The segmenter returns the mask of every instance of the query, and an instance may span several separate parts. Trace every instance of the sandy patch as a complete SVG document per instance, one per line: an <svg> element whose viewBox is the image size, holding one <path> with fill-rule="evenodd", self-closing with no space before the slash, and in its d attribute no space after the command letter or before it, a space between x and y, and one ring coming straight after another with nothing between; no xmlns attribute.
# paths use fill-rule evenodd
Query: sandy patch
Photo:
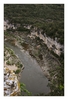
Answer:
<svg viewBox="0 0 68 100"><path fill-rule="evenodd" d="M14 70L15 72L18 68L14 65L10 65L12 66L9 65L7 66L6 67L10 70Z"/></svg>
<svg viewBox="0 0 68 100"><path fill-rule="evenodd" d="M12 70L16 71L18 69L15 64L13 65L7 65L5 61L5 64L4 64L6 68L10 69L8 70Z"/></svg>

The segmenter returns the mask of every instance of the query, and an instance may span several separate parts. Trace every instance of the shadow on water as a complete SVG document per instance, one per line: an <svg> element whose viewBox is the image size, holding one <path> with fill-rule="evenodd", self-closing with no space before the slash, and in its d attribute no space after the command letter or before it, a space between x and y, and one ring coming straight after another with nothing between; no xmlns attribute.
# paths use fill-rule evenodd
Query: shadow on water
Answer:
<svg viewBox="0 0 68 100"><path fill-rule="evenodd" d="M26 43L21 43L21 45L22 45L24 50L25 50L29 49L29 45Z"/></svg>

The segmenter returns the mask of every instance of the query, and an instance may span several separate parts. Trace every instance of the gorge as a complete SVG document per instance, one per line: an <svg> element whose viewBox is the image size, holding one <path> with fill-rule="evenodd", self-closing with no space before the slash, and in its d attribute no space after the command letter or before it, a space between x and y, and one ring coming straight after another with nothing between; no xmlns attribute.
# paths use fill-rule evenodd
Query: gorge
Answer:
<svg viewBox="0 0 68 100"><path fill-rule="evenodd" d="M63 96L64 94L64 5L62 4L54 4L56 5L50 4L26 4L4 4L4 66L8 68L15 74L20 85L18 90L20 90L21 91L17 92L21 94L16 94L18 96ZM26 88L25 90L25 86L26 84ZM5 89L4 93L6 91ZM7 95L6 93L5 95ZM15 96L15 94L13 95Z"/></svg>

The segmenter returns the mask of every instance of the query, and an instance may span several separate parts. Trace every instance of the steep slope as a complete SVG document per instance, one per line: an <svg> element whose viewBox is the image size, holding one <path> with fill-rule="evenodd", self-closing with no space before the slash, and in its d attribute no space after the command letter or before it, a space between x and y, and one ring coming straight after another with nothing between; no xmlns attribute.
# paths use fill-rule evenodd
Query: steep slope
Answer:
<svg viewBox="0 0 68 100"><path fill-rule="evenodd" d="M64 5L62 4L5 4L4 7L4 18L9 20L11 22L9 23L14 23L16 26L16 24L20 24L21 25L20 27L22 28L22 25L25 24L32 24L32 25L42 29L44 30L44 33L45 31L47 35L55 39L55 37L57 37L59 42L62 44L64 44Z"/></svg>

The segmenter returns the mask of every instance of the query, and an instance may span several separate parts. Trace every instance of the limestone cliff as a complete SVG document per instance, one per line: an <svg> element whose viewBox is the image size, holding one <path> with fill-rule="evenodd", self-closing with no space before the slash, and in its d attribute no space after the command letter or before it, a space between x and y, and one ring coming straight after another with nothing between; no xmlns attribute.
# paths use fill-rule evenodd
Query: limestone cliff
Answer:
<svg viewBox="0 0 68 100"><path fill-rule="evenodd" d="M20 87L19 82L16 75L15 74L12 70L10 70L6 67L4 67L4 96L14 96L19 95L20 91Z"/></svg>

